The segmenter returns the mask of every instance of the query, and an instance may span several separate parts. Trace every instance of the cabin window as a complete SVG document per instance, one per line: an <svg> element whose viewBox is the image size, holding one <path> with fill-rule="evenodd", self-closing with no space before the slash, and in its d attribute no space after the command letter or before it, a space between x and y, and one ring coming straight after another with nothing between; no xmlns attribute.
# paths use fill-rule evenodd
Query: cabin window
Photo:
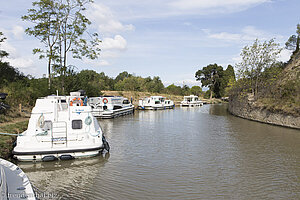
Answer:
<svg viewBox="0 0 300 200"><path fill-rule="evenodd" d="M160 104L160 101L155 101L155 104Z"/></svg>
<svg viewBox="0 0 300 200"><path fill-rule="evenodd" d="M52 121L50 120L45 120L44 123L44 125L42 129L43 131L47 131L52 130Z"/></svg>
<svg viewBox="0 0 300 200"><path fill-rule="evenodd" d="M82 120L72 120L72 129L82 129Z"/></svg>
<svg viewBox="0 0 300 200"><path fill-rule="evenodd" d="M124 99L123 104L129 104L130 103L129 100L125 100Z"/></svg>

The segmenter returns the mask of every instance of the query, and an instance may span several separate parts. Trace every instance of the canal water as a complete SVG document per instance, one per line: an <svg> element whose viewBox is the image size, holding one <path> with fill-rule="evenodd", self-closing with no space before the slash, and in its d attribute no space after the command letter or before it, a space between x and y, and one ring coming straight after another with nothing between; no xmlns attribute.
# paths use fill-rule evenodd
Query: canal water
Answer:
<svg viewBox="0 0 300 200"><path fill-rule="evenodd" d="M90 159L82 159L69 161L31 164L18 163L36 187L46 195L53 196L57 199L115 199L144 200L160 199L164 200L199 199L300 199L300 131L251 121L235 117L227 113L226 105L205 105L199 108L177 108L173 110L153 111L140 111L132 115L109 120L101 120L100 122L111 147L111 151L109 155L95 157Z"/></svg>

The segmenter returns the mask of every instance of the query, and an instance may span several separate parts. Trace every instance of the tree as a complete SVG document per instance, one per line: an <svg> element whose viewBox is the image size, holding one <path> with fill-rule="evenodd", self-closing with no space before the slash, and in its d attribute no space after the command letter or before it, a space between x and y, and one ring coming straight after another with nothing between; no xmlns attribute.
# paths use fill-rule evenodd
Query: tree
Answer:
<svg viewBox="0 0 300 200"><path fill-rule="evenodd" d="M248 78L250 81L250 86L253 94L256 95L258 92L258 85L260 80L261 74L263 71L271 66L276 63L276 58L277 60L278 56L282 49L280 48L278 43L275 43L274 38L269 41L265 41L262 43L257 39L256 39L253 44L252 46L248 46L248 45L243 48L241 54L242 61L235 66L239 69L238 70L239 76L243 78Z"/></svg>
<svg viewBox="0 0 300 200"><path fill-rule="evenodd" d="M165 89L167 94L182 95L182 88L179 86L177 86L173 84L170 85Z"/></svg>
<svg viewBox="0 0 300 200"><path fill-rule="evenodd" d="M45 44L45 49L36 48L32 49L34 54L40 54L39 59L47 58L48 62L48 67L47 65L48 73L48 86L50 90L51 84L51 70L52 62L55 56L54 47L59 37L59 31L60 23L59 19L57 15L58 4L51 0L41 0L32 3L32 6L37 8L28 9L28 15L22 16L22 20L29 21L35 24L34 27L28 28L25 31L26 34L31 35L39 39L41 43Z"/></svg>
<svg viewBox="0 0 300 200"><path fill-rule="evenodd" d="M228 92L231 87L232 87L236 80L235 75L234 69L233 66L229 65L228 65L227 69L223 72L223 77L221 81L222 88L221 91L221 96L228 96Z"/></svg>
<svg viewBox="0 0 300 200"><path fill-rule="evenodd" d="M289 37L288 41L285 43L286 49L294 51L293 52L293 54L297 54L295 53L299 52L300 34L300 24L297 24L297 29L296 31L297 35L293 35Z"/></svg>
<svg viewBox="0 0 300 200"><path fill-rule="evenodd" d="M38 53L41 54L39 58L48 58L49 89L51 85L51 66L54 70L58 75L62 76L62 91L64 91L64 78L69 66L67 63L68 53L71 52L73 58L83 59L81 57L86 57L90 59L94 59L98 58L100 50L98 46L101 41L98 38L97 33L91 34L87 33L87 28L91 23L82 13L86 10L85 5L92 2L92 0L38 0L32 4L34 8L28 10L28 14L22 17L23 20L29 21L35 24L35 26L27 28L25 31L28 35L32 35L37 38L45 45L45 49L36 48L32 50L34 54ZM85 32L90 38L88 42L84 37Z"/></svg>
<svg viewBox="0 0 300 200"><path fill-rule="evenodd" d="M5 51L0 49L0 62L2 62L2 58L7 57L9 54ZM4 36L2 32L0 32L0 45L1 47L1 43L5 41L7 38L5 37Z"/></svg>
<svg viewBox="0 0 300 200"><path fill-rule="evenodd" d="M130 74L126 71L120 73L119 74L115 79L116 83L125 79L126 78L128 78L132 76L132 74Z"/></svg>
<svg viewBox="0 0 300 200"><path fill-rule="evenodd" d="M201 96L202 94L202 88L199 86L192 86L192 88L190 90L191 94L198 96Z"/></svg>
<svg viewBox="0 0 300 200"><path fill-rule="evenodd" d="M195 77L197 81L201 81L202 85L202 86L206 86L209 87L210 91L210 100L212 97L214 92L216 97L219 97L220 95L221 83L221 79L223 75L223 67L216 64L211 64L206 67L203 67L203 69L196 72Z"/></svg>

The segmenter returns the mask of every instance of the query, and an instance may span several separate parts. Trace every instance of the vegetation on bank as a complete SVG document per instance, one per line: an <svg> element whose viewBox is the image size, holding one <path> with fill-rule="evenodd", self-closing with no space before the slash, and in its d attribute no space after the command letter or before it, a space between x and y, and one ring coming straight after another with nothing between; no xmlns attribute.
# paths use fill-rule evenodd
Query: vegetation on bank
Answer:
<svg viewBox="0 0 300 200"><path fill-rule="evenodd" d="M277 58L281 50L279 46L273 39L269 41L261 42L257 40L252 44L254 45L244 47L241 54L242 61L236 65L238 72L239 79L233 85L230 90L230 94L231 98L239 98L242 100L251 100L255 106L266 109L272 112L277 112L295 116L300 116L300 59L299 44L300 24L297 27L297 36L291 36L286 44L287 49L294 50L290 59L287 63L278 62Z"/></svg>
<svg viewBox="0 0 300 200"><path fill-rule="evenodd" d="M13 143L15 142L16 138L16 136L2 135L0 135L0 157L6 159L10 157L13 149ZM24 120L26 121L22 121L14 123L2 123L0 126L0 133L10 133L19 134L26 130L27 129L28 121L29 120Z"/></svg>

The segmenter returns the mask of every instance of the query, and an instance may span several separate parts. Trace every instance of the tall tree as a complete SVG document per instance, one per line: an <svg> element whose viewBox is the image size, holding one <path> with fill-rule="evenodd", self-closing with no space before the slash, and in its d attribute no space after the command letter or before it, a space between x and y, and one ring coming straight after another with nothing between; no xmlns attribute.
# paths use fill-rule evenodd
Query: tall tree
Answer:
<svg viewBox="0 0 300 200"><path fill-rule="evenodd" d="M228 89L229 91L228 87L232 87L236 80L235 75L234 69L233 66L229 65L228 65L226 70L223 73L223 77L221 81L222 88L221 91L221 96L227 96L228 94Z"/></svg>
<svg viewBox="0 0 300 200"><path fill-rule="evenodd" d="M51 70L52 62L55 56L54 46L59 38L59 33L60 21L57 14L59 7L58 3L51 0L38 0L40 1L33 2L32 5L34 8L28 9L28 14L21 17L23 20L32 22L35 25L26 29L25 32L26 34L31 35L39 39L41 43L43 43L45 47L44 49L38 48L34 48L33 51L34 54L40 54L39 59L47 58L48 62L48 67L47 65L48 73L48 86L50 90L51 84Z"/></svg>
<svg viewBox="0 0 300 200"><path fill-rule="evenodd" d="M300 24L297 24L296 34L298 35L293 35L289 37L288 41L285 43L286 49L294 51L293 52L293 54L297 54L295 53L299 52L300 46L299 48L300 42Z"/></svg>
<svg viewBox="0 0 300 200"><path fill-rule="evenodd" d="M195 75L195 77L197 81L201 81L202 85L202 86L206 86L209 87L210 91L210 99L213 97L213 91L218 98L220 95L221 79L223 75L223 67L216 64L211 64L207 66L202 68L202 70L198 70Z"/></svg>
<svg viewBox="0 0 300 200"><path fill-rule="evenodd" d="M71 53L73 58L81 59L84 57L91 59L96 59L100 54L100 50L99 45L101 41L98 37L97 33L90 34L88 31L88 27L91 23L90 21L83 13L86 9L86 5L93 2L93 0L60 0L60 5L58 15L61 19L59 34L59 40L55 47L59 55L56 60L56 63L54 67L55 71L62 77L62 89L64 92L64 79L69 66L67 63L68 53Z"/></svg>
<svg viewBox="0 0 300 200"><path fill-rule="evenodd" d="M58 75L62 76L62 91L64 91L64 77L70 66L67 63L68 53L72 52L72 57L75 58L82 59L82 57L86 57L90 59L97 59L100 53L100 48L98 48L100 41L97 33L91 34L87 32L88 25L92 23L82 14L86 9L86 5L93 2L92 0L38 0L32 4L34 8L28 10L28 14L22 17L23 20L29 21L35 24L35 26L27 28L25 32L30 35L32 35L40 40L45 45L45 49L36 48L32 51L35 53L41 53L40 58L47 58L48 60L49 88L51 84L51 66L54 70ZM89 40L85 38L89 36Z"/></svg>
<svg viewBox="0 0 300 200"><path fill-rule="evenodd" d="M260 80L261 74L266 68L268 68L277 62L277 60L278 56L282 49L280 48L278 43L275 43L274 38L269 41L265 41L262 43L257 39L256 39L253 44L254 45L248 46L248 45L243 48L241 54L242 61L235 66L239 69L238 70L239 76L243 78L249 78L250 80L250 84L252 91L252 92L255 96L258 92L258 84Z"/></svg>

